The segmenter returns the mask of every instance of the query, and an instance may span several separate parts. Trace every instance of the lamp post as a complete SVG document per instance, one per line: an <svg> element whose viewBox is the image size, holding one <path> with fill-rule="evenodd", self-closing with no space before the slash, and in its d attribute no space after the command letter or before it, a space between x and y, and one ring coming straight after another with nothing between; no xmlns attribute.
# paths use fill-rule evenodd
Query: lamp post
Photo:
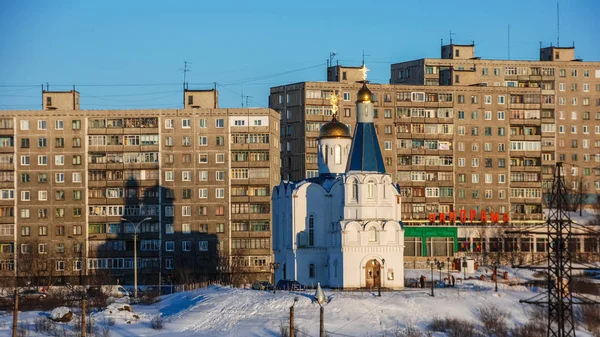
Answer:
<svg viewBox="0 0 600 337"><path fill-rule="evenodd" d="M138 289L137 284L137 230L140 225L144 222L152 219L151 217L147 217L142 220L136 224L135 224L129 220L124 218L121 218L122 221L124 221L128 222L134 226L134 298L137 298L137 293Z"/></svg>
<svg viewBox="0 0 600 337"><path fill-rule="evenodd" d="M433 275L434 268L438 263L437 257L432 261L428 259L427 260L427 264L430 266L431 270L431 296L434 297L434 273Z"/></svg>
<svg viewBox="0 0 600 337"><path fill-rule="evenodd" d="M273 293L276 294L275 276L275 273L278 268L279 270L280 264L281 263L275 262L271 262L270 265L270 267L273 272Z"/></svg>
<svg viewBox="0 0 600 337"><path fill-rule="evenodd" d="M448 283L452 286L450 269L452 265L451 264L451 260L449 256L447 259L447 265L448 279Z"/></svg>
<svg viewBox="0 0 600 337"><path fill-rule="evenodd" d="M437 260L436 264L439 271L440 277L440 281L442 281L442 269L444 268L445 264L444 262L438 261Z"/></svg>
<svg viewBox="0 0 600 337"><path fill-rule="evenodd" d="M378 289L378 297L381 297L381 285L384 272L385 259L382 259L381 271L380 273Z"/></svg>
<svg viewBox="0 0 600 337"><path fill-rule="evenodd" d="M463 264L462 266L464 275L463 279L463 283L465 279L466 281L466 276L467 262L467 258L465 255L463 258Z"/></svg>

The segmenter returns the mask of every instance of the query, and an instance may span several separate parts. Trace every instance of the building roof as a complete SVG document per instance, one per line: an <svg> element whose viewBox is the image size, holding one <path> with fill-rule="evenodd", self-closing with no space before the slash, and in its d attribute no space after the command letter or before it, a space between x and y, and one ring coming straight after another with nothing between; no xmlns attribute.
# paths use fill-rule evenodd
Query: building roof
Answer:
<svg viewBox="0 0 600 337"><path fill-rule="evenodd" d="M346 172L353 171L375 172L382 173L386 173L381 151L376 133L374 123L357 123L350 151Z"/></svg>

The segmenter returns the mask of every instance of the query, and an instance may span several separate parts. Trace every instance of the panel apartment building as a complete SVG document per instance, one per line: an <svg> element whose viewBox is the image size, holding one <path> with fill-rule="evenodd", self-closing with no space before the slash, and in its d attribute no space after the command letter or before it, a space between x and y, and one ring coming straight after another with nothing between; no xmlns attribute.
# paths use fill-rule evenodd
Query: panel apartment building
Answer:
<svg viewBox="0 0 600 337"><path fill-rule="evenodd" d="M249 281L255 278L264 279L268 277L272 260L270 192L279 181L279 115L271 109L217 109L217 91L185 90L185 108L160 110L79 110L79 92L43 92L43 109L39 111L2 111L0 115L0 272L4 277L18 275L42 283L78 282L77 276L83 273L95 276L98 282L133 284L134 228L137 224L138 284L158 284L169 278L176 282L192 282L216 277L215 272L225 273L234 268Z"/></svg>
<svg viewBox="0 0 600 337"><path fill-rule="evenodd" d="M542 158L552 158L541 165L545 189L551 181L552 163L559 161L565 163L567 181L572 189L583 194L582 203L588 205L594 203L600 191L600 94L600 62L586 62L575 58L575 47L552 47L540 48L540 61L508 60L488 60L475 57L475 44L465 45L450 44L441 47L441 59L428 58L392 64L390 83L436 86L501 86L525 88L536 88L541 91L542 115Z"/></svg>
<svg viewBox="0 0 600 337"><path fill-rule="evenodd" d="M517 74L487 85L462 80L442 85L443 79L467 72L459 69L449 77L436 72L437 82L413 79L420 72L405 70L413 82L400 84L369 84L376 100L375 122L387 172L395 176L403 195L402 204L403 222L407 225L441 224L441 218L448 224L453 211L457 222L463 212L469 223L480 224L485 211L485 221L515 225L543 222L543 191L548 188L556 161L575 159L578 166L566 166L568 178L582 176L586 179L571 179L572 187L581 187L591 196L600 193L600 114L594 104L600 104L600 63L545 61L538 62L540 75L528 75L526 85L520 84L526 79ZM281 113L281 179L296 180L317 176L317 139L320 126L331 119L332 108L328 98L335 92L340 98L338 119L353 129L355 122L354 96L360 87L355 79L361 79L360 68L335 66L328 68L328 82L301 82L271 88L270 107ZM448 256L456 252L498 251L503 244L505 250L518 249L523 252L540 252L548 249L544 237L511 239L501 242L497 234L484 233L472 227L433 226L424 228L406 227L406 256ZM555 91L549 75L542 75L543 70L561 77L563 64L576 64L579 77L577 87L579 106L561 114L559 101L567 100ZM598 241L577 242L578 251L598 250ZM489 74L512 72L512 64L486 68ZM422 74L432 71L423 65ZM398 77L392 77L392 82L399 82Z"/></svg>

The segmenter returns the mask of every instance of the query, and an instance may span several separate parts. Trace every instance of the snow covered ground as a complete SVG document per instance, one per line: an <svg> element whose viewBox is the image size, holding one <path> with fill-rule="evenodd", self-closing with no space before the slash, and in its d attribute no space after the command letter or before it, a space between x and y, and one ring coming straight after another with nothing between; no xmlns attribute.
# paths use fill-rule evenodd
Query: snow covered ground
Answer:
<svg viewBox="0 0 600 337"><path fill-rule="evenodd" d="M92 314L92 318L101 326L105 325L111 317L116 321L110 328L111 337L139 336L168 337L201 336L279 336L280 326L288 324L289 307L294 303L294 297L298 298L295 308L295 323L304 333L296 336L318 336L319 324L319 305L313 301L314 291L292 293L288 292L270 292L215 286L164 296L160 302L150 306L133 305L134 312L140 319L125 311L105 311ZM331 336L390 336L409 322L425 330L433 316L452 317L475 320L477 308L482 305L494 303L511 313L513 324L521 324L527 322L528 305L519 303L519 299L526 299L536 294L521 286L511 287L500 283L498 294L494 292L494 284L488 281L469 280L455 288L435 289L435 297L430 296L430 289L409 288L399 292L383 292L381 298L370 292L341 292L325 289L325 293L331 300L325 305L325 328ZM12 315L0 315L0 336L9 336ZM150 320L160 313L165 319L165 328L159 331L151 329ZM34 322L35 318L50 313L38 312L26 312L20 314L20 321ZM428 271L411 271L416 275L424 274ZM583 332L578 332L578 336L590 336ZM30 337L43 336L32 333ZM455 277L463 276L456 272Z"/></svg>

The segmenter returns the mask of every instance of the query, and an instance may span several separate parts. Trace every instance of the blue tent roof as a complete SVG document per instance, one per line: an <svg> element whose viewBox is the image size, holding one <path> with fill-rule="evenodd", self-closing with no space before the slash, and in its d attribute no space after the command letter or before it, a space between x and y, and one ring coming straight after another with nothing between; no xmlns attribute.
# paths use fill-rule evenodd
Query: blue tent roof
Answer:
<svg viewBox="0 0 600 337"><path fill-rule="evenodd" d="M360 171L371 172L386 173L384 163L375 128L374 123L357 123L353 138L347 167L346 171Z"/></svg>

